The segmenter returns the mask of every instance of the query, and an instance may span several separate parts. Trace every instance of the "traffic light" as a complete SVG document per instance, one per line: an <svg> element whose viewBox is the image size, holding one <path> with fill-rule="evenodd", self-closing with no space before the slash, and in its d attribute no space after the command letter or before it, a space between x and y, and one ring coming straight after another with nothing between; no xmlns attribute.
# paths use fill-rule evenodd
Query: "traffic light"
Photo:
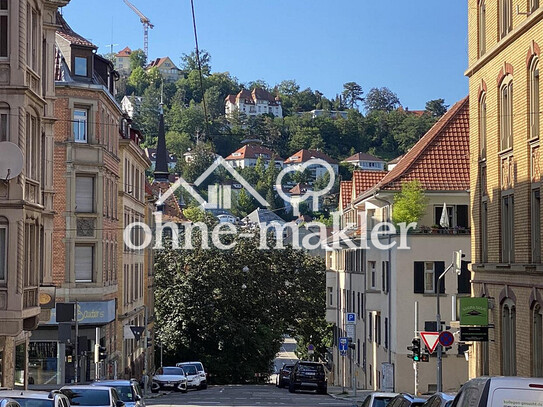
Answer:
<svg viewBox="0 0 543 407"><path fill-rule="evenodd" d="M105 347L98 345L100 344L95 344L94 347L94 363L98 363L102 360L105 360L107 357L107 351Z"/></svg>
<svg viewBox="0 0 543 407"><path fill-rule="evenodd" d="M351 341L348 345L349 348L354 350L356 347L357 346L353 343Z"/></svg>
<svg viewBox="0 0 543 407"><path fill-rule="evenodd" d="M429 356L431 356L427 353L422 353L420 359L421 362L429 362Z"/></svg>
<svg viewBox="0 0 543 407"><path fill-rule="evenodd" d="M147 340L147 345L146 343L147 348L153 347L152 346L152 338L148 337Z"/></svg>
<svg viewBox="0 0 543 407"><path fill-rule="evenodd" d="M408 355L408 357L413 359L413 361L417 362L421 361L420 343L420 338L413 338L412 342L412 346L408 346L406 350L412 351L412 355Z"/></svg>

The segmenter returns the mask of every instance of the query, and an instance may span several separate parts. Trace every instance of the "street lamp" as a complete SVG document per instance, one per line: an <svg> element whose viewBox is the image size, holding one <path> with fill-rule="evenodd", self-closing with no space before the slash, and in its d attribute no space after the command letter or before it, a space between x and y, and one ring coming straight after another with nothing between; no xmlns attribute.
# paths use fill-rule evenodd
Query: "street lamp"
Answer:
<svg viewBox="0 0 543 407"><path fill-rule="evenodd" d="M445 276L448 271L454 268L455 272L459 275L461 274L461 265L462 259L464 255L461 250L454 252L452 262L437 279L436 296L437 301L436 314L436 329L439 334L442 331L441 326L440 303L440 283L441 279ZM437 365L437 392L442 392L442 348L441 344L438 344Z"/></svg>

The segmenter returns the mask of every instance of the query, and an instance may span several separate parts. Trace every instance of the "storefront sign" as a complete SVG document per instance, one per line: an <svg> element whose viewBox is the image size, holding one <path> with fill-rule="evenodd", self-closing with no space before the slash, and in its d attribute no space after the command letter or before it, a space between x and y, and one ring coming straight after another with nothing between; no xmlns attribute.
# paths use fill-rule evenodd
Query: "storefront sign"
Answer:
<svg viewBox="0 0 543 407"><path fill-rule="evenodd" d="M488 327L460 327L460 341L471 341L488 342Z"/></svg>
<svg viewBox="0 0 543 407"><path fill-rule="evenodd" d="M460 325L463 326L469 325L476 326L488 326L488 298L484 297L477 298L469 297L460 298Z"/></svg>
<svg viewBox="0 0 543 407"><path fill-rule="evenodd" d="M86 325L99 325L109 323L115 319L115 300L108 301L84 302L77 302L77 319L79 324ZM56 318L56 310L54 307L51 311L51 316L48 321L40 323L42 325L57 325Z"/></svg>

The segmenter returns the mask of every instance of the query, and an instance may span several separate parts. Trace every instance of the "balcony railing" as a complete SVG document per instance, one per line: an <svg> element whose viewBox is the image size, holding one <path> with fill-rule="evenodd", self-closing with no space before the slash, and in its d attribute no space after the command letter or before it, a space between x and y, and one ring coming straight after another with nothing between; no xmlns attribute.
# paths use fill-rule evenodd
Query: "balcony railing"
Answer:
<svg viewBox="0 0 543 407"><path fill-rule="evenodd" d="M445 228L439 227L435 227L419 226L418 228L413 230L409 230L409 233L418 234L427 234L450 235L454 235L459 234L468 235L472 232L470 228L458 227Z"/></svg>

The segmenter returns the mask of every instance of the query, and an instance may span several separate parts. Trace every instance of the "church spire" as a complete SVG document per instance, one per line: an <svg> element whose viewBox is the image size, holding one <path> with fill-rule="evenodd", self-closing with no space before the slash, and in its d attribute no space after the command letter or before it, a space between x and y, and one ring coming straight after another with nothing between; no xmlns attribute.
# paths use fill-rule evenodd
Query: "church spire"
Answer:
<svg viewBox="0 0 543 407"><path fill-rule="evenodd" d="M154 174L155 181L168 181L169 177L168 162L168 156L166 148L165 132L164 125L164 117L162 95L161 96L160 108L159 115L159 123L158 136L156 156L156 162Z"/></svg>

